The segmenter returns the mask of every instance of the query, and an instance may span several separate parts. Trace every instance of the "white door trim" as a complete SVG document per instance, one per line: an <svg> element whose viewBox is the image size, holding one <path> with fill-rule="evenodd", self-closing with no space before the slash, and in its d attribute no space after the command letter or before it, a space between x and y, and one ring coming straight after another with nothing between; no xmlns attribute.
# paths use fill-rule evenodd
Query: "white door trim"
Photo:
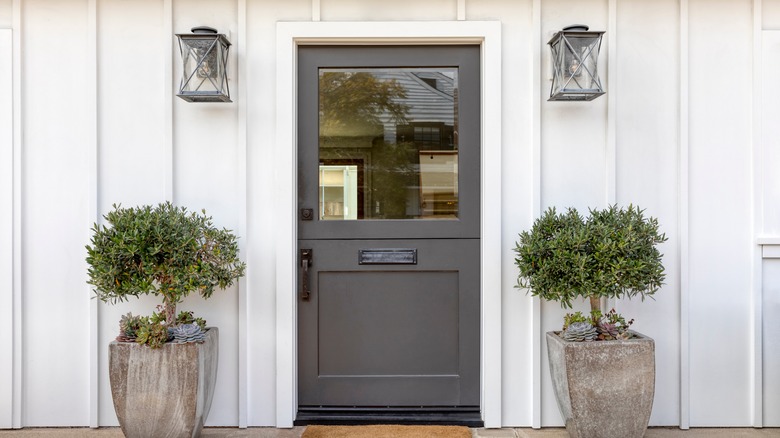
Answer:
<svg viewBox="0 0 780 438"><path fill-rule="evenodd" d="M276 219L276 427L292 427L297 409L297 297L297 235L297 89L297 46L307 44L481 44L481 122L482 126L481 243L482 248L481 271L481 364L482 416L486 427L501 427L501 361L501 105L501 23L496 21L439 21L431 22L277 22L276 45L276 131L274 147L276 210L267 212Z"/></svg>

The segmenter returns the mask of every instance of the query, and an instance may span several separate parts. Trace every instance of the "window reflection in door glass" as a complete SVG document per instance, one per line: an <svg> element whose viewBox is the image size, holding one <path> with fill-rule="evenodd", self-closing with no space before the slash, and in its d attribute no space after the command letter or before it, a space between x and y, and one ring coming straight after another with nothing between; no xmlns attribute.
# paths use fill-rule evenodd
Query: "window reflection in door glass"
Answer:
<svg viewBox="0 0 780 438"><path fill-rule="evenodd" d="M453 219L458 217L458 134L457 111L458 99L457 68L420 69L389 68L385 69L319 69L319 220L393 219Z"/></svg>

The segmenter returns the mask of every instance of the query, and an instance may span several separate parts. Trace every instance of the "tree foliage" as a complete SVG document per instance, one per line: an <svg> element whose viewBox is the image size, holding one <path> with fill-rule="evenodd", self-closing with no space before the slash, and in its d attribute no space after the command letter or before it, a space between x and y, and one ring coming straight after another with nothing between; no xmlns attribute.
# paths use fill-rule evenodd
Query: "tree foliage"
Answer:
<svg viewBox="0 0 780 438"><path fill-rule="evenodd" d="M369 72L325 72L320 75L319 81L320 113L320 125L321 133L330 133L348 131L354 135L361 131L371 132L377 129L381 132L385 122L391 121L395 124L405 124L408 108L403 102L406 97L406 89L395 80L381 80Z"/></svg>
<svg viewBox="0 0 780 438"><path fill-rule="evenodd" d="M204 298L210 298L215 288L225 289L244 274L245 265L238 257L237 237L228 230L214 228L211 217L191 212L167 202L154 207L149 205L135 208L124 208L114 205L114 210L104 216L107 225L94 224L91 245L86 246L89 279L88 283L93 285L96 297L105 302L114 303L127 300L130 296L151 295L163 296L167 324L174 325L176 305L192 292L197 291Z"/></svg>
<svg viewBox="0 0 780 438"><path fill-rule="evenodd" d="M657 218L644 218L644 210L631 206L625 209L611 206L603 210L590 210L590 216L585 220L574 208L560 214L552 207L535 221L530 231L522 232L514 250L516 254L515 262L519 269L518 288L528 288L533 296L538 296L546 300L559 301L563 307L571 308L573 298L597 298L650 297L661 287L665 278L662 256L657 246L667 240L664 234L660 233Z"/></svg>

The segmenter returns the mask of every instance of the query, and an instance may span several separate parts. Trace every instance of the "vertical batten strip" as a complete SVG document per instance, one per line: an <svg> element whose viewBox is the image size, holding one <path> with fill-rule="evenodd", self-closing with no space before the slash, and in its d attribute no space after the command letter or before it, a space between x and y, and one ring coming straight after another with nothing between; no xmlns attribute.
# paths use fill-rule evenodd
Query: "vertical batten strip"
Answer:
<svg viewBox="0 0 780 438"><path fill-rule="evenodd" d="M14 263L13 252L4 250L13 246L13 177L14 173L13 162L13 99L3 99L0 103L0 248L4 248L0 253L0 333L13 334L13 269ZM14 381L13 376L13 336L4 336L0 341L0 429L12 428L13 422L12 415ZM13 95L13 29L0 29L0 95L9 96Z"/></svg>
<svg viewBox="0 0 780 438"><path fill-rule="evenodd" d="M456 13L456 18L458 21L462 21L466 20L466 0L457 0Z"/></svg>
<svg viewBox="0 0 780 438"><path fill-rule="evenodd" d="M679 48L680 80L679 110L680 114L679 161L679 222L680 244L679 248L680 268L680 323L681 327L680 340L680 429L690 429L690 365L689 310L690 306L689 285L689 5L688 0L680 0L680 44Z"/></svg>
<svg viewBox="0 0 780 438"><path fill-rule="evenodd" d="M752 189L753 195L752 199L753 231L752 236L759 236L763 231L763 173L761 164L763 152L762 135L762 109L763 105L762 94L762 78L763 74L762 59L763 50L762 43L763 28L762 19L762 0L753 0L753 91L752 126L753 130L752 141L753 145L752 170ZM753 335L754 368L753 427L763 427L763 332L762 259L762 249L760 245L754 244L752 262L753 275L752 280L754 322Z"/></svg>
<svg viewBox="0 0 780 438"><path fill-rule="evenodd" d="M313 21L317 22L321 20L321 4L320 0L310 0L313 2L311 3L312 9L312 21Z"/></svg>
<svg viewBox="0 0 780 438"><path fill-rule="evenodd" d="M247 48L247 7L246 0L238 0L238 14L237 18L238 34L236 43L238 82L237 90L238 122L238 186L239 196L238 233L241 238L239 248L239 257L248 263L247 236L247 182L248 165L247 152ZM247 394L248 380L248 374L247 351L248 347L247 314L248 308L247 301L248 293L247 288L252 270L249 269L247 275L238 280L238 338L238 418L239 428L246 428L248 424L248 398Z"/></svg>
<svg viewBox="0 0 780 438"><path fill-rule="evenodd" d="M97 0L88 0L87 7L87 54L86 77L87 81L86 98L86 125L88 170L88 221L86 225L86 230L90 229L93 223L98 221L98 176L98 107L97 98L98 94L97 51ZM90 404L89 409L90 427L95 428L99 427L99 375L100 371L99 350L99 313L98 300L90 299L91 293L91 288L87 287L87 299L90 317L89 326L89 366ZM87 273L87 266L85 262L83 271ZM86 241L90 240L88 235Z"/></svg>
<svg viewBox="0 0 780 438"><path fill-rule="evenodd" d="M616 137L617 131L616 124L617 102L617 6L617 0L609 0L607 40L608 50L608 65L607 69L608 83L608 91L607 96L608 100L607 117L606 170L606 201L607 205L611 205L615 204L617 200L616 177L617 172L616 165Z"/></svg>
<svg viewBox="0 0 780 438"><path fill-rule="evenodd" d="M532 11L532 25L531 48L532 52L531 75L531 105L532 123L531 136L533 167L533 181L532 210L533 217L529 223L541 215L541 135L542 75L541 55L542 49L541 10L541 0L533 0ZM532 428L541 428L541 374L542 356L541 300L537 297L531 297L532 307L532 376Z"/></svg>
<svg viewBox="0 0 780 438"><path fill-rule="evenodd" d="M22 319L23 315L22 288L22 193L22 154L23 134L22 125L23 107L22 76L23 72L22 41L22 0L13 0L12 8L13 12L13 28L15 37L13 39L13 183L13 334L13 379L12 428L22 428L23 352Z"/></svg>
<svg viewBox="0 0 780 438"><path fill-rule="evenodd" d="M613 205L617 203L617 148L617 128L616 124L617 104L617 86L618 82L617 65L618 54L617 45L618 38L617 31L617 0L609 0L608 9L608 28L606 33L608 50L607 69L608 90L606 95L608 99L606 134L605 167L605 200L607 205ZM601 309L617 308L617 299L601 297Z"/></svg>
<svg viewBox="0 0 780 438"><path fill-rule="evenodd" d="M164 134L162 148L162 159L164 172L163 191L164 200L174 202L174 175L173 142L174 138L173 129L173 63L174 51L172 46L173 30L173 0L163 0L163 18L162 43L165 50L163 60L163 91L164 118L163 129Z"/></svg>

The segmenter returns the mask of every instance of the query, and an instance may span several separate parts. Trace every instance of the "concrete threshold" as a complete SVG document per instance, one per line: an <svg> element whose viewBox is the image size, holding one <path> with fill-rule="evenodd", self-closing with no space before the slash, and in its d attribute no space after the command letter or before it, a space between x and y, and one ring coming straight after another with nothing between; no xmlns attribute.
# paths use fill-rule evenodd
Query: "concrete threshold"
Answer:
<svg viewBox="0 0 780 438"><path fill-rule="evenodd" d="M655 427L648 430L644 438L762 438L775 437L780 438L780 428L699 428L684 430L672 427ZM123 434L118 427L106 427L97 429L85 428L46 428L0 429L0 438L31 438L35 437L48 438L122 438ZM260 427L243 429L233 428L216 428L208 427L203 429L201 438L300 438L306 427L302 426L289 429L281 429ZM474 438L569 438L565 428L545 428L541 429L521 428L503 428L501 429L472 429Z"/></svg>

